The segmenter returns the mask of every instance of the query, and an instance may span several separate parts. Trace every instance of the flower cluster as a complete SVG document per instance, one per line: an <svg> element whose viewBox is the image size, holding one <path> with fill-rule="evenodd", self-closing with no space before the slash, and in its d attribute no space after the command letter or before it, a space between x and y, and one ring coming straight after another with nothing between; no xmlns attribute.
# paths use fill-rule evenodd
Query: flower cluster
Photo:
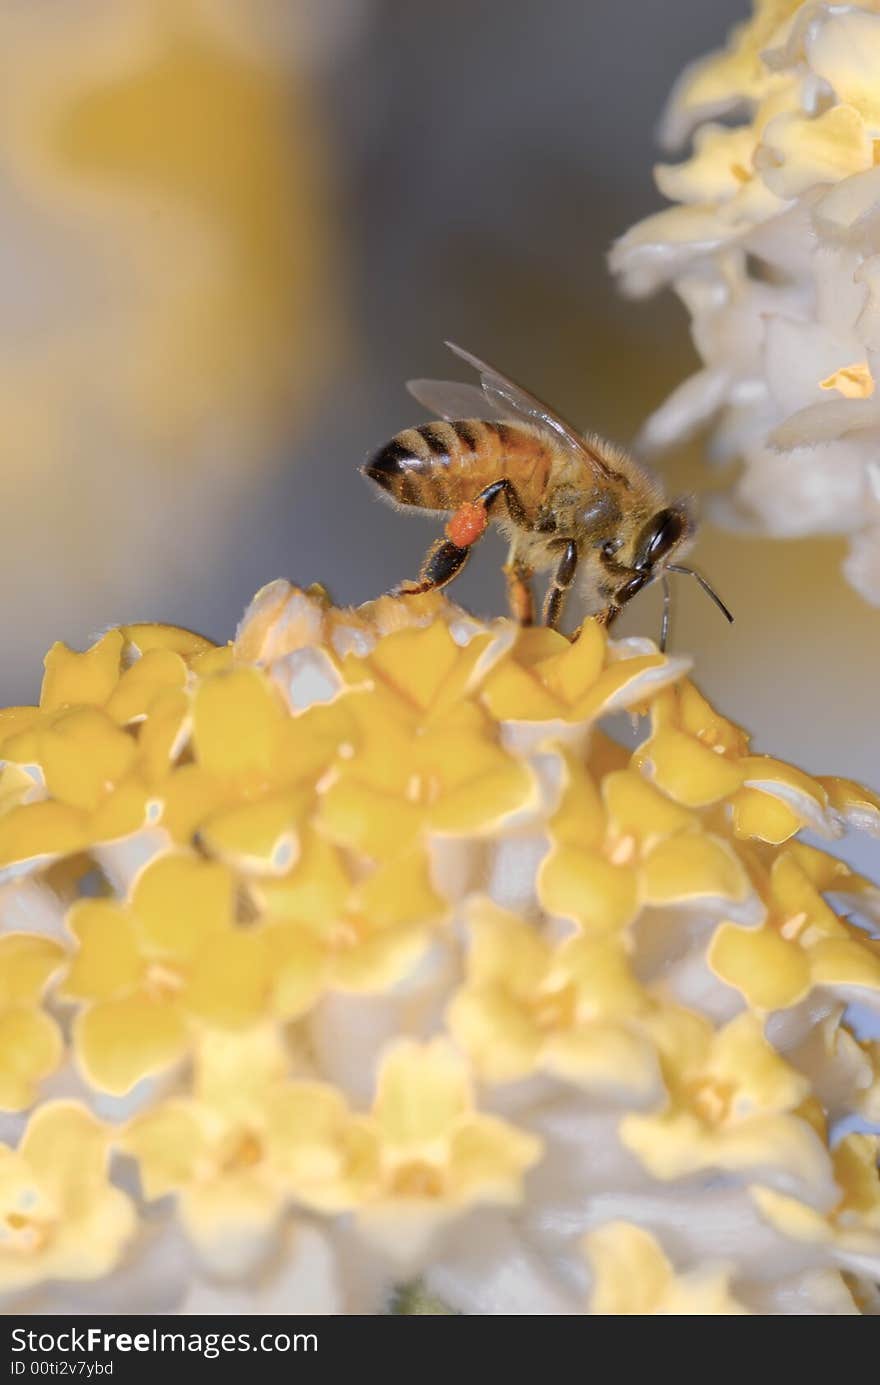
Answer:
<svg viewBox="0 0 880 1385"><path fill-rule="evenodd" d="M880 945L872 939L880 892L835 857L797 838L803 827L835 838L849 824L877 830L880 800L849 780L817 779L751 750L746 733L712 709L687 677L688 666L641 639L613 641L591 620L572 643L553 631L478 621L436 594L337 611L321 591L275 582L258 594L229 646L159 624L114 628L83 654L57 644L48 655L40 705L0 712L0 1289L14 1310L378 1313L404 1301L419 1311L562 1313L855 1313L873 1310L880 1267L880 1185L873 1125L880 1117L880 1049L846 1023L852 1001L880 1011ZM599 720L626 709L647 727L635 753L608 737Z"/></svg>
<svg viewBox="0 0 880 1385"><path fill-rule="evenodd" d="M661 448L704 425L713 424L712 455L721 462L737 458L744 464L733 494L715 512L729 523L759 526L770 534L788 536L839 532L853 536L844 571L852 585L873 604L880 604L880 395L876 390L880 357L880 166L880 4L873 0L842 4L757 0L752 20L734 31L726 48L687 69L673 93L666 121L668 139L676 143L696 128L693 155L683 163L655 169L660 192L678 204L636 225L614 246L610 262L628 290L641 295L671 281L691 315L694 342L705 365L674 392L645 425L644 443ZM742 112L746 119L731 125L716 119Z"/></svg>

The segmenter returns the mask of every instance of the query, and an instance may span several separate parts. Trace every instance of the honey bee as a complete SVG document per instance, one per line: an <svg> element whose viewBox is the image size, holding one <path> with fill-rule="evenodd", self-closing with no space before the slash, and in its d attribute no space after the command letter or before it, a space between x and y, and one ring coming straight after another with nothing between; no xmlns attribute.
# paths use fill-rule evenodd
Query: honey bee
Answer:
<svg viewBox="0 0 880 1385"><path fill-rule="evenodd" d="M694 541L696 520L691 502L684 498L666 503L660 483L621 449L592 435L581 436L549 407L489 365L452 343L446 345L480 374L480 385L414 379L407 384L411 394L440 419L399 433L367 459L361 471L395 504L449 516L444 535L429 548L417 581L401 583L393 592L401 596L445 587L463 570L473 547L494 520L510 544L504 570L511 613L523 625L534 622L531 579L535 573L553 570L542 613L543 624L556 629L568 594L577 582L587 610L608 627L636 593L659 578L664 594L660 648L666 648L670 614L669 572L693 576L731 622L734 618L703 576L678 562Z"/></svg>

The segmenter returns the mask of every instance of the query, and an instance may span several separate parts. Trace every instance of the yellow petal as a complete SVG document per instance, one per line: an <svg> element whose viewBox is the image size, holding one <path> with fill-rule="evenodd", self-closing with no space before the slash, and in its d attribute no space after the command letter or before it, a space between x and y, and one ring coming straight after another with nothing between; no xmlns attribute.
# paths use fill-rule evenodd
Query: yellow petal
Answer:
<svg viewBox="0 0 880 1385"><path fill-rule="evenodd" d="M280 728L284 715L280 698L265 675L257 668L243 666L209 678L198 686L193 703L193 743L197 762L204 768L218 774L237 774L250 771L262 775L271 773Z"/></svg>
<svg viewBox="0 0 880 1385"><path fill-rule="evenodd" d="M44 771L47 789L54 798L78 808L94 810L113 785L124 776L134 761L136 750L133 738L117 728L105 714L93 708L82 708L68 712L55 720L55 725L39 734L39 759Z"/></svg>
<svg viewBox="0 0 880 1385"><path fill-rule="evenodd" d="M0 1009L0 1108L7 1111L23 1109L32 1104L36 1096L37 1084L55 1070L60 1062L64 1049L61 1033L56 1023L41 1011L32 1006L16 1005L9 1008Z"/></svg>
<svg viewBox="0 0 880 1385"><path fill-rule="evenodd" d="M731 128L708 122L698 130L694 139L695 153L691 158L677 165L656 165L654 174L658 189L670 200L685 202L715 201L733 197L754 174L751 160L757 139L750 126Z"/></svg>
<svg viewBox="0 0 880 1385"><path fill-rule="evenodd" d="M453 672L461 654L444 623L436 622L426 628L400 631L383 639L371 653L370 664L392 687L422 711L429 708Z"/></svg>
<svg viewBox="0 0 880 1385"><path fill-rule="evenodd" d="M148 622L127 625L120 628L126 642L143 656L155 650L170 651L189 661L196 656L213 650L215 647L210 640L189 630L171 625Z"/></svg>
<svg viewBox="0 0 880 1385"><path fill-rule="evenodd" d="M733 1112L738 1118L757 1112L792 1110L808 1097L811 1089L809 1079L785 1062L764 1036L762 1022L753 1014L745 1012L727 1023L717 1032L704 1070L724 1086L737 1089L733 1101Z"/></svg>
<svg viewBox="0 0 880 1385"><path fill-rule="evenodd" d="M540 1139L504 1121L488 1116L476 1116L457 1127L451 1138L447 1188L449 1197L461 1206L479 1202L514 1206L523 1197L523 1176L540 1158L543 1146Z"/></svg>
<svg viewBox="0 0 880 1385"><path fill-rule="evenodd" d="M83 653L77 653L61 642L54 644L45 658L45 671L39 704L44 711L79 704L104 705L118 682L122 653L125 641L120 630L110 630L88 650Z"/></svg>
<svg viewBox="0 0 880 1385"><path fill-rule="evenodd" d="M7 933L0 936L0 1006L33 1003L38 1001L50 977L66 961L66 953L60 945L50 939L27 933Z"/></svg>
<svg viewBox="0 0 880 1385"><path fill-rule="evenodd" d="M543 1046L542 1036L529 1011L499 986L465 986L457 992L447 1012L447 1023L452 1037L468 1054L480 1077L489 1082L512 1081L525 1076L534 1070Z"/></svg>
<svg viewBox="0 0 880 1385"><path fill-rule="evenodd" d="M549 913L574 920L589 933L612 932L624 927L634 919L638 909L638 893L635 873L628 868L615 866L598 853L580 850L573 846L555 847L544 859L538 871L537 889L542 905Z"/></svg>
<svg viewBox="0 0 880 1385"><path fill-rule="evenodd" d="M482 697L492 716L498 720L535 721L552 720L566 714L566 707L550 690L546 688L527 670L511 660L504 660L488 677L482 687Z"/></svg>
<svg viewBox="0 0 880 1385"><path fill-rule="evenodd" d="M667 839L653 849L643 864L642 879L645 900L654 905L705 898L717 898L742 901L748 897L751 889L748 876L730 848L720 839L705 835L681 834Z"/></svg>
<svg viewBox="0 0 880 1385"><path fill-rule="evenodd" d="M136 773L126 777L99 803L91 818L90 832L94 841L101 843L113 841L130 835L147 825L158 821L162 806L161 800L140 778Z"/></svg>
<svg viewBox="0 0 880 1385"><path fill-rule="evenodd" d="M865 987L872 990L880 989L880 947L866 938L859 942L854 937L849 939L826 939L819 942L810 952L815 985L852 986Z"/></svg>
<svg viewBox="0 0 880 1385"><path fill-rule="evenodd" d="M750 930L726 924L717 929L706 958L714 973L728 984L737 988L752 1006L762 1010L782 1009L796 1003L812 988L810 960L796 944L787 941L772 927Z"/></svg>
<svg viewBox="0 0 880 1385"><path fill-rule="evenodd" d="M350 1117L343 1097L336 1088L316 1082L298 1082L288 1084L274 1093L269 1110L266 1136L268 1150L273 1163L291 1187L307 1196L316 1193L320 1186L334 1183L343 1174L346 1154L345 1137Z"/></svg>
<svg viewBox="0 0 880 1385"><path fill-rule="evenodd" d="M444 793L430 812L430 829L435 832L454 835L489 835L501 827L506 820L536 801L537 794L534 780L529 767L510 758L499 756L494 767Z"/></svg>
<svg viewBox="0 0 880 1385"><path fill-rule="evenodd" d="M121 999L101 1002L80 1014L74 1024L74 1042L77 1055L86 1078L96 1086L115 1095L124 1095L143 1078L161 1070L182 1056L188 1044L187 1030L178 1005L170 1000L135 994Z"/></svg>
<svg viewBox="0 0 880 1385"><path fill-rule="evenodd" d="M647 1039L618 1025L595 1023L549 1035L544 1051L544 1064L547 1070L572 1083L599 1093L609 1092L619 1097L642 1100L660 1089L660 1077L654 1049Z"/></svg>
<svg viewBox="0 0 880 1385"><path fill-rule="evenodd" d="M161 822L173 840L180 845L190 844L202 822L237 799L226 782L212 772L192 763L186 763L173 770L156 789L163 803Z"/></svg>
<svg viewBox="0 0 880 1385"><path fill-rule="evenodd" d="M824 390L835 390L846 399L863 399L872 397L877 387L869 363L864 360L837 369L829 376L819 382L819 387Z"/></svg>
<svg viewBox="0 0 880 1385"><path fill-rule="evenodd" d="M778 196L785 199L796 198L818 183L831 183L870 168L873 163L872 138L859 111L844 102L810 118L799 112L783 112L767 123L762 132L760 145L755 156L755 162L765 183Z"/></svg>
<svg viewBox="0 0 880 1385"><path fill-rule="evenodd" d="M813 31L808 31L807 47L810 65L815 73L829 84L839 100L854 107L867 124L873 136L880 135L880 97L877 92L876 73L880 64L880 16L857 9L846 7L827 16Z"/></svg>
<svg viewBox="0 0 880 1385"><path fill-rule="evenodd" d="M696 823L694 816L671 800L634 771L626 770L607 775L603 782L603 796L607 811L609 832L620 836L631 834L639 840L646 842L684 830Z"/></svg>
<svg viewBox="0 0 880 1385"><path fill-rule="evenodd" d="M279 879L266 879L260 883L260 896L269 918L298 920L321 931L328 921L342 914L351 888L351 882L341 851L312 830L303 834L299 859L291 871Z"/></svg>
<svg viewBox="0 0 880 1385"><path fill-rule="evenodd" d="M642 1315L654 1313L671 1286L673 1279L672 1267L653 1237L643 1228L624 1222L609 1222L584 1237L584 1248L593 1274L593 1284L589 1311L596 1315Z"/></svg>
<svg viewBox="0 0 880 1385"><path fill-rule="evenodd" d="M375 1114L384 1140L393 1146L401 1148L424 1146L446 1137L459 1116L472 1105L471 1089L465 1065L448 1041L438 1038L422 1045L411 1040L399 1039L383 1060L378 1080Z"/></svg>
<svg viewBox="0 0 880 1385"><path fill-rule="evenodd" d="M140 953L135 929L124 907L111 900L83 899L75 903L68 914L67 925L79 944L79 950L72 960L60 992L62 996L73 999L108 1000L135 987L142 977L146 964Z"/></svg>
<svg viewBox="0 0 880 1385"><path fill-rule="evenodd" d="M603 629L595 619L588 619L583 624L576 639L564 650L534 665L534 672L556 699L565 704L574 703L592 687L602 670L606 656L606 639Z"/></svg>
<svg viewBox="0 0 880 1385"><path fill-rule="evenodd" d="M277 923L267 925L262 934L267 950L267 965L271 981L272 1004L274 1012L285 1019L297 1018L309 1011L332 979L330 950L306 930L293 924Z"/></svg>
<svg viewBox="0 0 880 1385"><path fill-rule="evenodd" d="M69 1215L83 1213L104 1184L109 1153L109 1131L83 1105L70 1101L52 1101L38 1108L31 1117L18 1149L55 1202Z"/></svg>
<svg viewBox="0 0 880 1385"><path fill-rule="evenodd" d="M140 724L137 743L139 767L147 783L153 784L161 783L167 775L172 763L181 753L187 741L190 729L190 701L186 693L172 688L159 691L151 701L148 719ZM198 769L194 765L188 769Z"/></svg>
<svg viewBox="0 0 880 1385"><path fill-rule="evenodd" d="M319 802L318 823L333 841L353 846L378 859L395 854L410 843L420 832L425 817L418 804L377 792L349 777L344 777L330 787Z"/></svg>
<svg viewBox="0 0 880 1385"><path fill-rule="evenodd" d="M182 1100L171 1100L130 1122L121 1141L121 1148L137 1160L144 1194L148 1199L159 1198L184 1186L196 1176L206 1141L204 1125L193 1104Z"/></svg>
<svg viewBox="0 0 880 1385"><path fill-rule="evenodd" d="M28 860L50 858L69 854L79 850L88 843L87 819L83 811L66 804L46 801L16 806L0 818L0 866Z"/></svg>
<svg viewBox="0 0 880 1385"><path fill-rule="evenodd" d="M544 978L553 951L534 926L485 898L473 900L468 907L471 941L467 958L468 981L471 986L482 987L500 983L515 996L530 997Z"/></svg>
<svg viewBox="0 0 880 1385"><path fill-rule="evenodd" d="M243 872L250 874L283 875L295 865L299 854L299 828L306 809L311 806L310 796L303 792L268 797L232 808L211 816L200 826L200 840L210 853Z"/></svg>
<svg viewBox="0 0 880 1385"><path fill-rule="evenodd" d="M735 792L742 781L743 773L736 761L727 759L685 732L672 727L666 727L657 732L638 752L638 761L648 765L654 782L675 799L692 807L704 806L715 802Z"/></svg>
<svg viewBox="0 0 880 1385"><path fill-rule="evenodd" d="M744 788L737 791L731 798L733 826L737 836L743 838L752 838L774 844L780 844L790 839L803 825L802 819L789 805L770 795L751 788Z"/></svg>
<svg viewBox="0 0 880 1385"><path fill-rule="evenodd" d="M40 708L31 706L0 708L0 745L3 749L4 758L8 755L6 747L10 740L27 731L42 721L43 714Z"/></svg>
<svg viewBox="0 0 880 1385"><path fill-rule="evenodd" d="M106 712L117 723L124 724L147 713L160 692L184 688L187 674L186 664L180 655L168 649L157 648L148 651L123 673L106 704Z"/></svg>
<svg viewBox="0 0 880 1385"><path fill-rule="evenodd" d="M194 965L186 996L187 1007L195 1015L208 1023L228 1027L239 1027L254 1021L260 1013L267 995L270 981L268 952L263 938L253 932L230 932L212 938L210 946L202 950Z"/></svg>
<svg viewBox="0 0 880 1385"><path fill-rule="evenodd" d="M134 887L131 904L132 915L139 926L145 949L155 954L180 959L190 959L197 955L209 939L215 939L233 917L234 880L230 871L221 863L202 859L194 854L171 851L150 862L139 875Z"/></svg>

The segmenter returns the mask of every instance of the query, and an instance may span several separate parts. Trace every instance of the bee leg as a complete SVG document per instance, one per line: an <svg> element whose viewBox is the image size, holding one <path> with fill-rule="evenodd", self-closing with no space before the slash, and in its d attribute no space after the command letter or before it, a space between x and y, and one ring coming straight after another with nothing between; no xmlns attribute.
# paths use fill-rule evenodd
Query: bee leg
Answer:
<svg viewBox="0 0 880 1385"><path fill-rule="evenodd" d="M572 540L564 541L561 557L545 599L543 610L543 622L548 628L556 629L560 620L566 597L575 577L579 555L576 543Z"/></svg>
<svg viewBox="0 0 880 1385"><path fill-rule="evenodd" d="M425 593L446 586L461 571L470 555L470 548L458 546L449 539L440 539L434 543L428 552L422 565L418 581L401 583L393 591L392 595L412 595Z"/></svg>
<svg viewBox="0 0 880 1385"><path fill-rule="evenodd" d="M500 496L504 495L509 515L515 524L521 528L529 528L527 515L517 492L511 481L506 478L501 478L487 485L477 496L474 503L482 505L489 511Z"/></svg>
<svg viewBox="0 0 880 1385"><path fill-rule="evenodd" d="M436 541L426 556L417 582L404 582L394 589L394 595L407 595L420 594L446 586L459 573L469 557L471 547L481 538L489 523L488 513L501 494L505 496L510 514L515 523L526 525L526 515L515 489L505 477L485 486L475 499L461 505L452 515L446 527L446 538Z"/></svg>
<svg viewBox="0 0 880 1385"><path fill-rule="evenodd" d="M611 604L604 609L596 613L594 618L600 626L609 629L620 614L623 607L613 604Z"/></svg>
<svg viewBox="0 0 880 1385"><path fill-rule="evenodd" d="M534 623L534 608L533 595L530 583L533 572L522 559L516 556L512 548L503 570L506 581L509 607L512 616L520 625L529 626Z"/></svg>
<svg viewBox="0 0 880 1385"><path fill-rule="evenodd" d="M664 573L662 578L663 596L663 607L659 648L661 653L666 653L670 623L671 595L668 579Z"/></svg>

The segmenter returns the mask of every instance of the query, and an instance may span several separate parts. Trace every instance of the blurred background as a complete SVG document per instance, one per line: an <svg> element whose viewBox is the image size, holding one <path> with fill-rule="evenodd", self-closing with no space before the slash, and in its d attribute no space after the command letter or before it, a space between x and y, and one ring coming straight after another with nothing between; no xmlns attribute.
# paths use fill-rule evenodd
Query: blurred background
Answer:
<svg viewBox="0 0 880 1385"><path fill-rule="evenodd" d="M45 650L56 637L80 647L107 624L147 617L180 623L225 641L254 590L275 577L324 582L339 603L365 600L415 572L437 526L397 515L377 501L356 471L366 451L423 416L402 389L407 376L462 374L441 343L450 336L524 382L578 423L627 442L648 413L696 364L683 311L671 295L636 304L620 299L605 269L610 240L662 202L652 184L655 124L674 80L687 62L721 43L746 0L211 0L0 0L0 104L0 407L5 503L0 701L34 701ZM738 618L730 629L693 583L678 580L672 647L695 655L698 682L768 750L814 771L848 774L880 786L880 738L876 733L880 618L839 577L840 543L750 541L705 527L696 556ZM486 541L454 594L483 614L502 611L501 544ZM664 462L669 489L703 492L717 483L694 449ZM651 591L632 605L620 630L657 635L660 603ZM841 850L864 869L878 868L876 844L850 842Z"/></svg>

